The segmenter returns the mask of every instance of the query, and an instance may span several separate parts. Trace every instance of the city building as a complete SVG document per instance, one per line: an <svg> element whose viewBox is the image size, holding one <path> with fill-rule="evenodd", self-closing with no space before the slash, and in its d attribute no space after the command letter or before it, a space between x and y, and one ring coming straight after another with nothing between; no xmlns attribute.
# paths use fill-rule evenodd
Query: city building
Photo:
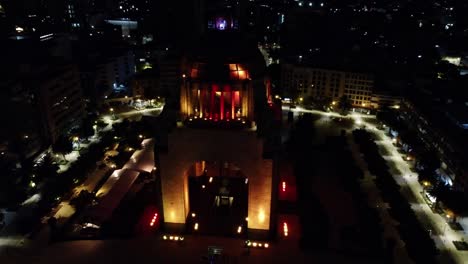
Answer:
<svg viewBox="0 0 468 264"><path fill-rule="evenodd" d="M76 66L71 64L65 64L61 65L54 65L30 68L31 73L34 78L29 85L36 86L38 90L39 110L42 116L42 124L43 128L46 132L46 136L48 143L53 143L62 135L78 124L79 125L85 113L84 106L84 101L81 88L79 72Z"/></svg>
<svg viewBox="0 0 468 264"><path fill-rule="evenodd" d="M126 38L130 38L131 36L132 31L134 31L138 29L138 22L127 19L114 19L112 20L106 20L105 22L114 26L116 26L120 27L122 33L122 37L125 39Z"/></svg>
<svg viewBox="0 0 468 264"><path fill-rule="evenodd" d="M158 96L162 96L163 94L160 88L160 80L158 74L155 70L151 69L146 69L141 72L137 73L132 79L130 85L132 92L133 97L136 98L147 99L154 98Z"/></svg>
<svg viewBox="0 0 468 264"><path fill-rule="evenodd" d="M286 63L282 65L281 74L281 82L286 96L290 96L292 100L297 100L309 98L313 100L319 100L325 98L338 102L342 96L346 96L353 107L370 107L371 103L372 92L374 87L374 80L371 74L346 71L325 69Z"/></svg>
<svg viewBox="0 0 468 264"><path fill-rule="evenodd" d="M97 105L101 103L103 98L110 95L113 92L125 91L129 86L131 79L135 73L135 61L133 52L125 49L117 49L103 53L102 53L97 50L86 52L77 52L76 56L79 61L79 66L80 76L85 96L92 102Z"/></svg>
<svg viewBox="0 0 468 264"><path fill-rule="evenodd" d="M38 64L32 63L20 65L19 69L16 73L15 78L8 82L3 83L5 89L1 91L7 96L1 98L4 100L4 107L11 106L5 113L16 112L15 120L10 120L11 128L10 133L16 133L16 138L10 137L10 142L17 143L18 137L22 138L20 142L24 146L23 150L27 150L27 156L32 155L46 146L55 142L61 135L65 135L73 127L79 125L84 115L84 101L80 84L79 73L76 66L72 64L62 63L57 62L49 64Z"/></svg>
<svg viewBox="0 0 468 264"><path fill-rule="evenodd" d="M370 101L370 107L374 109L388 108L392 108L399 109L403 100L401 96L389 94L384 92L376 92L372 94Z"/></svg>
<svg viewBox="0 0 468 264"><path fill-rule="evenodd" d="M465 116L465 112L454 114L457 111L467 111L461 107L456 110L452 107L443 107L432 105L429 107L419 102L405 100L402 104L400 111L400 115L408 126L414 129L420 138L428 147L428 149L434 149L441 162L441 166L436 171L440 180L446 184L454 188L466 191L468 187L468 170L466 157L468 157L466 151L468 144L466 136L466 131L455 116Z"/></svg>
<svg viewBox="0 0 468 264"><path fill-rule="evenodd" d="M37 98L33 92L19 80L11 76L13 79L2 80L0 83L0 108L1 106L0 122L8 126L8 129L2 129L0 132L0 147L3 152L9 152L18 157L30 158L41 150L45 142L43 136L43 131L40 129L41 123L40 115L38 109Z"/></svg>
<svg viewBox="0 0 468 264"><path fill-rule="evenodd" d="M180 87L182 74L182 70L184 62L184 60L182 57L175 54L169 51L159 57L157 63L159 67L159 76L160 80L159 87L162 92L168 97L174 98L178 96L180 91Z"/></svg>

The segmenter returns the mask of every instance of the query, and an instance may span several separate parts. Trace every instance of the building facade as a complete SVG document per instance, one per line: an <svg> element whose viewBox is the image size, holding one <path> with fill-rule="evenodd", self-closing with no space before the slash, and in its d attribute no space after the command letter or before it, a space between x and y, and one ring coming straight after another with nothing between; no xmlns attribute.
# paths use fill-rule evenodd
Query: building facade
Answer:
<svg viewBox="0 0 468 264"><path fill-rule="evenodd" d="M135 64L133 52L125 50L103 55L101 56L95 52L87 54L85 58L81 58L80 67L79 67L81 82L85 94L94 104L98 105L103 101L101 100L113 92L127 87L131 79L135 73Z"/></svg>
<svg viewBox="0 0 468 264"><path fill-rule="evenodd" d="M462 128L455 126L447 116L436 108L426 109L420 106L416 106L415 103L405 100L402 104L400 115L408 127L413 127L422 141L431 149L434 149L441 162L441 165L436 172L440 180L456 189L460 189L467 193L468 187L468 171L466 149L468 142L464 136L463 132L459 133Z"/></svg>
<svg viewBox="0 0 468 264"><path fill-rule="evenodd" d="M372 109L390 108L399 109L401 106L402 101L403 101L401 96L392 95L384 93L373 93L371 99L370 105Z"/></svg>
<svg viewBox="0 0 468 264"><path fill-rule="evenodd" d="M333 101L339 101L342 96L346 96L353 107L370 107L372 92L374 85L374 80L371 74L333 70L290 64L282 64L281 75L282 85L286 93L291 99L296 100L303 98L321 99L328 98Z"/></svg>
<svg viewBox="0 0 468 264"><path fill-rule="evenodd" d="M154 98L162 95L160 87L160 80L158 76L157 72L151 69L147 69L135 75L130 84L132 92L133 97L137 98L146 99Z"/></svg>
<svg viewBox="0 0 468 264"><path fill-rule="evenodd" d="M81 88L79 74L77 66L68 64L70 65L60 65L44 68L42 71L36 72L38 78L34 85L37 85L40 111L42 115L42 126L46 132L45 135L49 143L53 143L57 140L59 136L65 133L74 126L79 124L84 116L85 112L84 105L84 101Z"/></svg>
<svg viewBox="0 0 468 264"><path fill-rule="evenodd" d="M8 128L0 130L0 148L3 151L7 150L19 156L29 158L39 152L44 145L44 139L42 135L41 125L41 121L35 94L18 79L12 78L13 79L0 81L0 120L3 124L7 124Z"/></svg>

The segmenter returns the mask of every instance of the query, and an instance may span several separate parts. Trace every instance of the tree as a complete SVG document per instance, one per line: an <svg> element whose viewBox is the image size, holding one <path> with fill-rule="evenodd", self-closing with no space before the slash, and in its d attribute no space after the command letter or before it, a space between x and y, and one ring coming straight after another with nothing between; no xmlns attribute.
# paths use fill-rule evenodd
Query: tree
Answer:
<svg viewBox="0 0 468 264"><path fill-rule="evenodd" d="M20 162L23 163L26 159L27 143L25 139L26 138L16 138L10 141L8 147L10 151L18 155Z"/></svg>
<svg viewBox="0 0 468 264"><path fill-rule="evenodd" d="M424 169L420 171L418 171L418 180L421 182L427 181L428 182L433 186L437 186L439 183L439 182L434 172L435 171L427 170L429 169Z"/></svg>
<svg viewBox="0 0 468 264"><path fill-rule="evenodd" d="M84 138L88 138L94 135L95 131L93 125L94 127L92 120L87 119L85 120L84 120L82 125L80 129L80 135Z"/></svg>
<svg viewBox="0 0 468 264"><path fill-rule="evenodd" d="M100 119L96 121L96 123L97 127L101 129L102 128L106 127L108 125L102 120Z"/></svg>
<svg viewBox="0 0 468 264"><path fill-rule="evenodd" d="M402 148L405 152L409 152L416 153L417 156L419 153L423 153L425 151L424 144L416 132L412 130L404 129L406 130L399 130L400 140L401 140Z"/></svg>
<svg viewBox="0 0 468 264"><path fill-rule="evenodd" d="M74 198L70 201L70 204L74 206L76 208L82 208L88 204L94 197L95 196L91 193L85 190L82 190L79 194L79 195Z"/></svg>
<svg viewBox="0 0 468 264"><path fill-rule="evenodd" d="M441 163L436 153L436 151L432 150L426 150L419 154L418 156L417 163L417 167L422 168L422 170L427 170L430 172L434 173L434 171L440 167Z"/></svg>
<svg viewBox="0 0 468 264"><path fill-rule="evenodd" d="M454 223L455 222L456 222L459 216L464 216L468 214L468 208L466 205L466 199L463 192L450 190L451 191L446 192L441 198L443 203L445 207L452 211L454 215L452 219Z"/></svg>
<svg viewBox="0 0 468 264"><path fill-rule="evenodd" d="M55 231L57 227L57 219L54 217L50 217L47 222L52 230Z"/></svg>
<svg viewBox="0 0 468 264"><path fill-rule="evenodd" d="M34 171L35 174L38 180L41 180L45 178L49 178L54 177L57 175L57 171L59 170L59 165L55 164L50 154L49 154L44 157L44 158L42 162Z"/></svg>
<svg viewBox="0 0 468 264"><path fill-rule="evenodd" d="M330 105L332 102L331 98L330 97L324 96L316 98L310 96L306 98L307 103L308 101L312 102L309 104L314 104L317 109L323 110L330 106Z"/></svg>
<svg viewBox="0 0 468 264"><path fill-rule="evenodd" d="M66 159L65 155L73 151L73 145L72 143L67 137L61 136L57 141L52 147L52 150L57 153L59 153L63 155L64 160L66 160Z"/></svg>
<svg viewBox="0 0 468 264"><path fill-rule="evenodd" d="M351 107L351 103L347 96L345 95L344 95L340 97L338 104L338 106L342 113L346 113Z"/></svg>
<svg viewBox="0 0 468 264"><path fill-rule="evenodd" d="M305 114L299 117L296 123L294 128L292 129L290 138L289 143L290 151L295 155L303 156L304 151L310 150L313 146L313 139L315 135L315 130L313 116L310 114Z"/></svg>
<svg viewBox="0 0 468 264"><path fill-rule="evenodd" d="M312 107L315 103L314 97L312 96L308 96L304 98L302 104L305 107Z"/></svg>
<svg viewBox="0 0 468 264"><path fill-rule="evenodd" d="M446 61L441 60L435 64L434 70L436 78L438 79L449 80L455 80L459 76L459 72L458 67Z"/></svg>
<svg viewBox="0 0 468 264"><path fill-rule="evenodd" d="M436 198L436 200L434 204L434 208L437 208L439 205L441 201L446 200L447 195L451 192L448 186L444 184L440 183L441 184L435 184L433 188L429 189L429 193Z"/></svg>

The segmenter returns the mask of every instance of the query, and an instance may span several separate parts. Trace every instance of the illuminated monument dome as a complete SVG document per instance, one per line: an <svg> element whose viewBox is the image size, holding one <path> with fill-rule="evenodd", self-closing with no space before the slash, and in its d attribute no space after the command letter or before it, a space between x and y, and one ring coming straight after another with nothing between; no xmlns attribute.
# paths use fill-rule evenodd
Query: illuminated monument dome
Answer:
<svg viewBox="0 0 468 264"><path fill-rule="evenodd" d="M237 230L242 224L244 232L267 235L271 229L273 218L270 217L272 205L273 161L264 157L263 140L257 136L255 122L255 103L266 104L265 93L265 64L254 43L243 40L240 34L231 32L219 31L208 34L191 52L184 67L180 98L180 113L184 121L185 126L179 126L167 135L167 152L159 153L161 188L165 228L180 230L193 229L193 221L192 214L213 226L227 224L224 222L232 220L232 230ZM200 202L200 198L191 199L199 192L203 192L202 196L207 198L206 202ZM232 129L228 124L242 124L242 128ZM203 184L193 190L193 182L203 182ZM232 207L222 212L222 203ZM194 122L206 124L202 127L190 125ZM202 231L204 227L201 221L197 227ZM239 204L245 202L245 206L237 210ZM212 210L209 214L203 215L204 210Z"/></svg>
<svg viewBox="0 0 468 264"><path fill-rule="evenodd" d="M201 118L217 121L242 120L251 120L253 117L253 90L248 70L241 63L211 64L201 62L197 62L192 64L189 75L184 82L181 91L181 112L187 117L196 119Z"/></svg>
<svg viewBox="0 0 468 264"><path fill-rule="evenodd" d="M213 32L199 44L201 48L194 51L187 65L181 89L181 112L183 117L193 119L205 119L215 121L235 121L242 120L248 122L254 120L254 92L261 93L265 90L265 81L263 77L263 70L262 59L257 56L256 50L241 41L241 34L224 32L218 33Z"/></svg>

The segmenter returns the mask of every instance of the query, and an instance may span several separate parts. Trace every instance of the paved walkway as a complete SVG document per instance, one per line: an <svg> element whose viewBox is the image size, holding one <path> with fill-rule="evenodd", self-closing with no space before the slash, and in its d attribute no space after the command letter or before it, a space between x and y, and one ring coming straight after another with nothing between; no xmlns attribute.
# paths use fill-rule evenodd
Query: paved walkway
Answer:
<svg viewBox="0 0 468 264"><path fill-rule="evenodd" d="M390 138L383 132L376 129L372 131L382 140L376 142L380 149L383 149L384 153L389 153L390 155L383 156L387 163L394 172L400 172L400 174L393 173L393 177L402 187L402 193L409 201L413 210L420 221L427 230L431 230L432 237L441 252L441 263L451 263L450 260L447 260L443 257L449 255L457 263L468 263L468 251L458 251L455 247L452 241L459 241L468 238L463 232L455 231L448 227L447 220L440 215L433 212L424 200L422 196L423 188L418 181L418 174L412 172L408 163L404 161L397 149L392 143Z"/></svg>
<svg viewBox="0 0 468 264"><path fill-rule="evenodd" d="M380 219L384 229L384 238L393 238L397 243L394 250L395 258L395 263L413 263L410 259L406 251L405 244L401 239L398 231L396 227L399 223L390 216L387 205L384 203L379 190L374 181L375 176L371 175L359 149L359 146L354 142L352 134L348 132L347 140L349 144L351 152L357 164L364 174L364 177L361 181L361 187L368 195L368 201L370 206L379 210Z"/></svg>

